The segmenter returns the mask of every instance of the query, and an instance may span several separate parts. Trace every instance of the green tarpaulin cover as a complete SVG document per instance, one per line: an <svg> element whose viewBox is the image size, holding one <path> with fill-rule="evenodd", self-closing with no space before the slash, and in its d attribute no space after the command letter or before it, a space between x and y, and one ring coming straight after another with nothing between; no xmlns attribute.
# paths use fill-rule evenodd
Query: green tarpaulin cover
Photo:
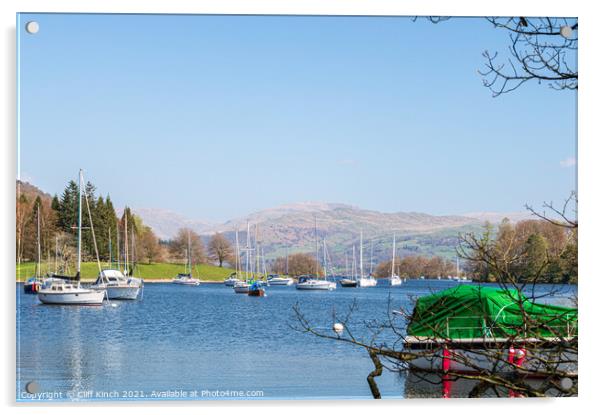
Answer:
<svg viewBox="0 0 602 415"><path fill-rule="evenodd" d="M577 309L531 302L516 290L470 285L459 285L459 286L426 296L418 299L407 331L408 335L450 339L489 338L502 338L515 336L528 337L564 337L577 335L577 326L578 316Z"/></svg>

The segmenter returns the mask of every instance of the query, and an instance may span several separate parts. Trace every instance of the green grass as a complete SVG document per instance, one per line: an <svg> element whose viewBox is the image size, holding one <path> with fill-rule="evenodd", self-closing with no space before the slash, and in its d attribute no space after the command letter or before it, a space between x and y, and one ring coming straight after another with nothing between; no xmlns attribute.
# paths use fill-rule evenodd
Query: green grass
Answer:
<svg viewBox="0 0 602 415"><path fill-rule="evenodd" d="M139 264L134 272L134 276L140 276L146 280L161 279L169 279L173 278L179 273L184 272L184 264L159 263L154 264ZM204 281L222 281L234 271L228 268L222 268L212 265L200 264L193 267L193 276ZM22 263L16 270L17 281L23 281L34 275L35 269L35 263ZM93 279L97 277L98 273L98 267L96 262L86 262L82 264L82 279ZM53 265L49 267L42 263L42 274L54 270ZM102 268L108 268L106 263L101 263ZM74 268L69 274L75 274Z"/></svg>

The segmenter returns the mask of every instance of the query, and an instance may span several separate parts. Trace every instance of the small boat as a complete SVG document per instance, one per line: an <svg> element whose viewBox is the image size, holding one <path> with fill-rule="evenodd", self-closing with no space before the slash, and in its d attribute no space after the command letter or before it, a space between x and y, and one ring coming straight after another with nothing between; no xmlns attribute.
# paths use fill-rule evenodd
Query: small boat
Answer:
<svg viewBox="0 0 602 415"><path fill-rule="evenodd" d="M106 295L106 291L84 288L80 286L78 273L76 284L68 281L75 277L56 276L46 279L43 285L38 292L38 298L43 304L66 305L101 305Z"/></svg>
<svg viewBox="0 0 602 415"><path fill-rule="evenodd" d="M294 282L293 278L289 277L282 277L277 275L271 274L272 275L268 275L268 282L270 286L288 286L293 284Z"/></svg>
<svg viewBox="0 0 602 415"><path fill-rule="evenodd" d="M172 283L180 285L195 286L200 285L200 280L192 277L192 262L191 243L190 232L188 232L188 243L187 256L186 273L179 273L173 280L172 278Z"/></svg>
<svg viewBox="0 0 602 415"><path fill-rule="evenodd" d="M263 297L265 296L265 291L257 281L252 284L251 285L248 290L248 295L250 296Z"/></svg>
<svg viewBox="0 0 602 415"><path fill-rule="evenodd" d="M240 294L248 294L251 285L249 282L245 281L239 281L234 284L233 289L235 293Z"/></svg>
<svg viewBox="0 0 602 415"><path fill-rule="evenodd" d="M143 285L142 279L133 277L127 277L119 270L107 269L100 272L95 283L90 287L94 289L106 289L108 299L125 300L134 300L138 298L141 289Z"/></svg>
<svg viewBox="0 0 602 415"><path fill-rule="evenodd" d="M358 286L358 282L356 279L344 278L339 280L340 286L346 288L351 288L356 287Z"/></svg>
<svg viewBox="0 0 602 415"><path fill-rule="evenodd" d="M516 290L470 285L459 285L453 288L418 298L404 340L404 350L419 356L408 364L411 369L431 371L476 372L483 370L500 373L516 370L517 365L523 367L527 376L536 376L549 370L546 362L555 361L556 370L572 372L577 370L577 357L573 351L567 351L562 358L558 358L558 347L578 335L578 310L574 308L535 303L526 298ZM533 321L533 327L528 329L528 334L523 332L526 318ZM519 349L522 355L520 363L516 354Z"/></svg>
<svg viewBox="0 0 602 415"><path fill-rule="evenodd" d="M377 285L377 281L372 275L364 276L363 273L363 231L360 234L360 271L359 269L360 276L358 280L358 287L374 287Z"/></svg>
<svg viewBox="0 0 602 415"><path fill-rule="evenodd" d="M34 276L25 281L24 286L24 292L28 294L35 294L38 292L42 285L42 283L39 278Z"/></svg>
<svg viewBox="0 0 602 415"><path fill-rule="evenodd" d="M40 276L41 258L40 232L40 207L38 203L37 208L37 259L35 271L35 275L25 281L23 288L24 288L24 293L31 294L36 294L39 290L43 284L43 280Z"/></svg>
<svg viewBox="0 0 602 415"><path fill-rule="evenodd" d="M303 276L298 278L299 280L295 287L300 290L318 290L331 291L336 289L336 283L323 279L318 279L313 277L307 276Z"/></svg>
<svg viewBox="0 0 602 415"><path fill-rule="evenodd" d="M237 273L232 273L228 278L224 280L225 287L226 286L233 286L238 282L240 282L240 279L237 278Z"/></svg>
<svg viewBox="0 0 602 415"><path fill-rule="evenodd" d="M395 272L396 247L396 237L394 233L393 242L392 254L391 271L391 275L389 279L390 286L397 286L402 284L402 280L401 279Z"/></svg>
<svg viewBox="0 0 602 415"><path fill-rule="evenodd" d="M173 280L172 278L172 283L182 285L187 285L196 286L200 285L200 280L197 279L192 277L190 273L179 273Z"/></svg>
<svg viewBox="0 0 602 415"><path fill-rule="evenodd" d="M38 299L44 304L69 305L101 305L106 295L105 289L96 290L82 287L80 282L81 262L82 224L82 187L84 186L83 173L81 168L79 172L78 193L78 240L77 271L75 276L67 276L55 275L46 279L38 292Z"/></svg>

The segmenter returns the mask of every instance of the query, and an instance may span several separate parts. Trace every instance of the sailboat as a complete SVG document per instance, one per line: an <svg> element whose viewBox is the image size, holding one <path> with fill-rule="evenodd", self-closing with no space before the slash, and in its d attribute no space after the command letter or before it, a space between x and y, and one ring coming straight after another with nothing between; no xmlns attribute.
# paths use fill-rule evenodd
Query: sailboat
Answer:
<svg viewBox="0 0 602 415"><path fill-rule="evenodd" d="M40 232L40 207L38 203L37 208L37 261L34 276L28 279L24 284L24 292L30 294L36 294L42 286L43 282L41 278L41 274L40 270L41 266L41 255Z"/></svg>
<svg viewBox="0 0 602 415"><path fill-rule="evenodd" d="M200 285L200 280L192 277L192 261L191 246L190 231L188 231L188 238L187 261L185 273L179 273L172 281L172 283L182 285L196 286Z"/></svg>
<svg viewBox="0 0 602 415"><path fill-rule="evenodd" d="M326 271L323 279L319 279L319 247L317 235L317 221L315 218L315 230L314 228L316 247L316 276L301 276L297 284L296 283L296 288L300 290L320 290L331 291L336 289L336 283L326 279Z"/></svg>
<svg viewBox="0 0 602 415"><path fill-rule="evenodd" d="M286 254L286 264L285 275L281 276L276 274L272 274L268 275L268 281L269 285L278 286L288 286L293 284L294 282L293 278L289 277L289 273L288 248Z"/></svg>
<svg viewBox="0 0 602 415"><path fill-rule="evenodd" d="M122 273L120 269L103 269L99 274L92 288L101 289L106 289L108 298L118 300L136 300L143 286L143 280L132 276L127 276ZM128 230L127 221L127 215L125 215L125 242L127 248L127 234ZM127 273L128 256L128 252L126 248L125 268ZM134 255L134 235L132 230L132 255ZM111 242L109 238L109 252L111 252Z"/></svg>
<svg viewBox="0 0 602 415"><path fill-rule="evenodd" d="M45 304L70 305L101 305L106 294L105 290L100 290L85 288L81 286L81 247L82 239L81 235L82 227L82 197L83 173L80 168L79 175L79 182L78 189L79 193L78 214L78 249L77 270L75 276L65 276L55 275L45 280L38 293L38 299ZM90 223L91 228L93 229L92 223Z"/></svg>
<svg viewBox="0 0 602 415"><path fill-rule="evenodd" d="M248 221L247 224L246 244L245 251L245 280L243 281L241 280L234 283L233 288L234 292L238 294L248 294L251 285L249 275L252 265L251 257L250 257L252 249L251 250L250 233L250 225Z"/></svg>
<svg viewBox="0 0 602 415"><path fill-rule="evenodd" d="M358 282L359 287L373 287L377 285L377 281L372 275L364 276L363 271L363 231L360 234L360 276Z"/></svg>
<svg viewBox="0 0 602 415"><path fill-rule="evenodd" d="M223 281L226 286L233 286L241 280L238 277L240 266L240 258L239 237L238 230L237 228L235 235L236 248L235 257L235 272L231 274L228 278Z"/></svg>
<svg viewBox="0 0 602 415"><path fill-rule="evenodd" d="M347 288L354 288L358 286L358 281L356 275L356 263L355 244L352 248L352 268L351 277L349 278L344 278L339 281L342 287ZM346 274L348 274L347 265L347 260L346 263Z"/></svg>
<svg viewBox="0 0 602 415"><path fill-rule="evenodd" d="M396 238L395 233L393 239L392 257L391 274L390 279L389 281L391 286L394 286L401 285L402 281L400 277L395 273L395 268L396 246Z"/></svg>

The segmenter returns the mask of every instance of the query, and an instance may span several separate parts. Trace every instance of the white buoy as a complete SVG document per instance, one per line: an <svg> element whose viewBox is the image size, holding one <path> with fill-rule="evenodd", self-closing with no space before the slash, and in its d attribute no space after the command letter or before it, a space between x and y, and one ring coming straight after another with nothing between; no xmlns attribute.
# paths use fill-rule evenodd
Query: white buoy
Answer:
<svg viewBox="0 0 602 415"><path fill-rule="evenodd" d="M333 325L333 329L335 333L340 334L344 331L344 325L340 323L336 323Z"/></svg>
<svg viewBox="0 0 602 415"><path fill-rule="evenodd" d="M570 26L566 25L565 25L560 28L560 35L566 39L570 39L572 36L572 29Z"/></svg>

